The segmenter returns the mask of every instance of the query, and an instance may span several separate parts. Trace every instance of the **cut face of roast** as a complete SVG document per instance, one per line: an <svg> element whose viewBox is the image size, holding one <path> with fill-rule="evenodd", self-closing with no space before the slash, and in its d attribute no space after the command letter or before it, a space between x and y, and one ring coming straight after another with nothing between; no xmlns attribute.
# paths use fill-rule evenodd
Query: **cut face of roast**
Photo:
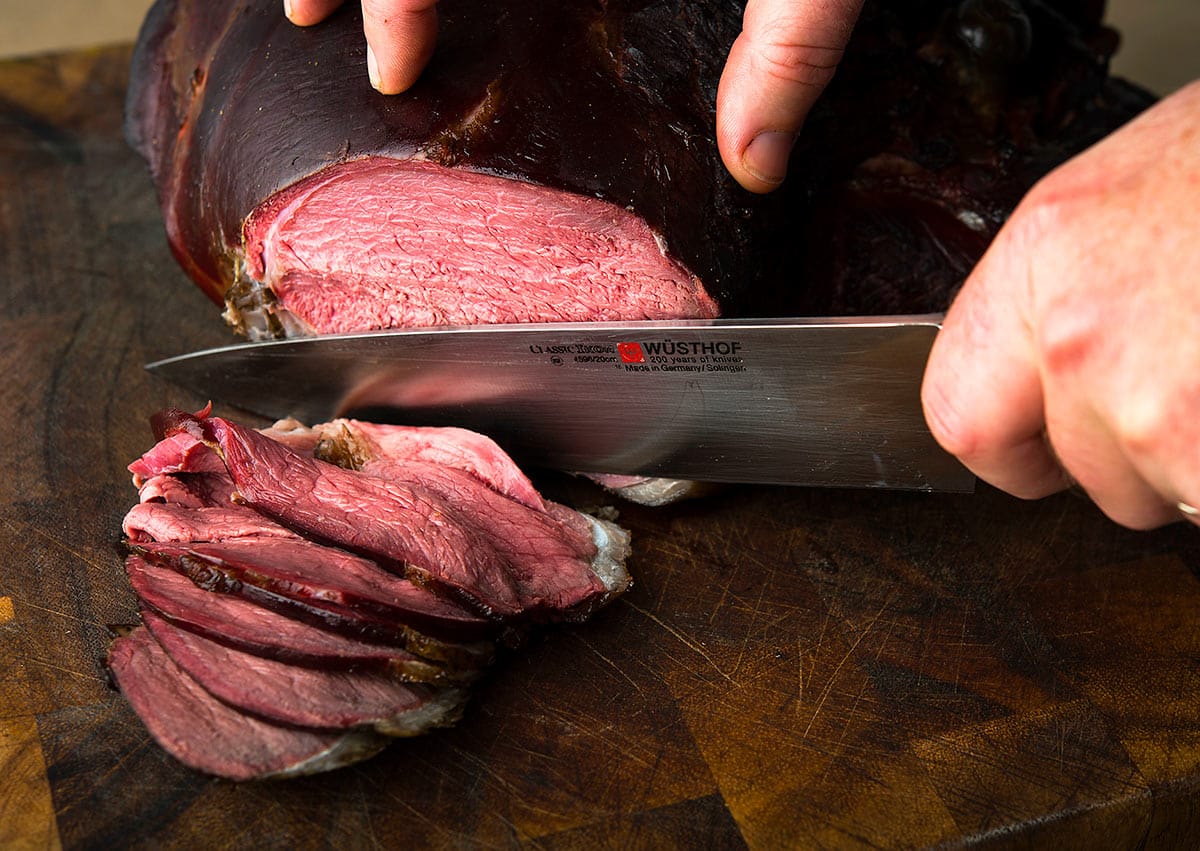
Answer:
<svg viewBox="0 0 1200 851"><path fill-rule="evenodd" d="M284 325L306 333L334 333L393 327L519 322L716 317L717 307L694 276L664 253L661 242L642 219L614 204L525 182L421 161L374 157L334 165L271 198L252 214L246 228L246 267L250 278L271 290L272 298L262 304ZM229 317L252 329L255 322L234 307Z"/></svg>

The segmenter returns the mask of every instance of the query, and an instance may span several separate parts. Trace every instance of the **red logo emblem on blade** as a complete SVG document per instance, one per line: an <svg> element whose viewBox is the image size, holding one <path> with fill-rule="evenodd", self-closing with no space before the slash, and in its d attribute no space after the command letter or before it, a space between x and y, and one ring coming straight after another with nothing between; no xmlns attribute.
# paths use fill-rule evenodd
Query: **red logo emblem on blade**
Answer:
<svg viewBox="0 0 1200 851"><path fill-rule="evenodd" d="M623 363L645 363L645 356L639 342L623 342L618 344L617 348L620 358Z"/></svg>

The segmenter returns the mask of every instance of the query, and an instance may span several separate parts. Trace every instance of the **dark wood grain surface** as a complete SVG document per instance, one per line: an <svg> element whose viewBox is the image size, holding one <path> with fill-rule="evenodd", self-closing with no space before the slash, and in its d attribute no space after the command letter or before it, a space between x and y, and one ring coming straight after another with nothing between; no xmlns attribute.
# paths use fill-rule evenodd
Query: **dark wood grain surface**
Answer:
<svg viewBox="0 0 1200 851"><path fill-rule="evenodd" d="M1120 530L1075 493L1026 504L985 488L970 497L745 487L663 510L618 506L635 539L634 590L585 625L548 630L496 667L457 728L397 744L363 766L302 780L239 785L191 773L158 748L101 671L111 626L137 619L118 544L121 516L136 497L124 466L152 442L145 419L164 405L198 406L205 401L144 374L147 360L230 340L213 307L187 283L168 254L149 180L119 134L127 49L0 63L0 402L7 432L0 455L0 848L226 847L903 847L971 843L1056 847L1198 847L1200 834L1200 532L1182 525L1147 534ZM604 497L585 485L550 476L543 484L561 498L586 506Z"/></svg>

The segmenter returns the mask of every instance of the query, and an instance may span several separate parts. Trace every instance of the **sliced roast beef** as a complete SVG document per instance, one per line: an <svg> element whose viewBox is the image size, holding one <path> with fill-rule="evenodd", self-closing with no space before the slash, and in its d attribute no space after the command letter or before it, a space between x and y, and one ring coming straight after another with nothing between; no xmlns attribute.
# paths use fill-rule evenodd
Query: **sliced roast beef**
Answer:
<svg viewBox="0 0 1200 851"><path fill-rule="evenodd" d="M495 635L495 624L459 603L383 570L372 561L335 548L326 546L298 537L270 539L251 537L204 543L138 542L133 548L155 563L169 565L197 578L215 570L232 582L251 585L318 608L372 615L400 626L413 627L435 636L471 640Z"/></svg>
<svg viewBox="0 0 1200 851"><path fill-rule="evenodd" d="M624 562L628 537L618 528L555 506L542 513L493 491L472 476L450 468L424 467L420 476L383 480L297 454L267 437L218 417L200 419L180 414L164 425L168 432L183 431L202 437L217 447L238 489L238 498L293 530L364 555L395 570L452 590L496 618L561 618L583 614L626 586L629 577L617 565Z"/></svg>
<svg viewBox="0 0 1200 851"><path fill-rule="evenodd" d="M312 455L321 441L321 425L310 427L294 419L284 419L276 422L270 427L259 430L261 433L303 455Z"/></svg>
<svg viewBox="0 0 1200 851"><path fill-rule="evenodd" d="M139 487L139 500L143 502L164 502L193 507L230 507L235 489L231 478L223 466L219 471L198 473L178 473L158 474L144 481Z"/></svg>
<svg viewBox="0 0 1200 851"><path fill-rule="evenodd" d="M314 730L276 725L245 714L217 700L179 668L143 626L112 643L106 663L118 686L157 742L177 759L196 770L239 780L295 776L330 770L370 757L386 745L388 739L371 730Z"/></svg>
<svg viewBox="0 0 1200 851"><path fill-rule="evenodd" d="M206 498L178 476L169 474L155 474L144 480L138 487L139 501L143 503L170 503L177 506L190 508L201 507L209 504Z"/></svg>
<svg viewBox="0 0 1200 851"><path fill-rule="evenodd" d="M128 466L136 486L140 487L149 480L159 476L179 473L227 475L220 458L214 451L195 436L185 432L177 432L155 443L154 447Z"/></svg>
<svg viewBox="0 0 1200 851"><path fill-rule="evenodd" d="M248 537L269 538L298 538L291 531L249 508L233 505L226 507L180 505L175 502L160 503L155 501L142 502L130 509L123 522L123 531L130 542L209 542Z"/></svg>
<svg viewBox="0 0 1200 851"><path fill-rule="evenodd" d="M368 726L385 735L400 736L414 735L457 721L465 696L459 689L404 682L375 671L319 669L294 665L237 650L176 627L152 612L143 612L144 625L180 669L205 690L224 703L263 720L292 726L331 729Z"/></svg>
<svg viewBox="0 0 1200 851"><path fill-rule="evenodd" d="M125 518L128 577L138 597L145 626L114 645L109 665L157 740L190 766L237 779L322 770L370 754L379 744L362 729L393 736L415 735L458 719L469 683L493 660L497 640L507 643L534 618L579 617L628 585L626 532L543 499L524 475L487 438L460 430L408 429L343 420L310 428L287 420L259 432L213 416L206 410L195 415L170 410L152 419L159 443L131 466L141 499ZM510 592L515 605L499 619L468 605L492 582ZM471 578L470 593L437 577ZM439 580L423 586L404 575L419 558L414 575ZM206 726L190 729L196 716L207 718ZM236 748L228 744L237 735L249 740Z"/></svg>
<svg viewBox="0 0 1200 851"><path fill-rule="evenodd" d="M339 669L351 668L380 671L395 677L415 681L469 678L477 672L436 663L413 653L401 646L366 642L323 629L250 602L234 594L216 593L201 588L179 573L168 568L155 566L137 555L126 558L126 572L141 603L175 625L231 647L260 656L299 665Z"/></svg>
<svg viewBox="0 0 1200 851"><path fill-rule="evenodd" d="M692 499L710 495L717 486L711 483L670 478L607 474L588 474L587 477L607 490L630 502L652 507L659 507L687 499Z"/></svg>
<svg viewBox="0 0 1200 851"><path fill-rule="evenodd" d="M491 438L465 429L445 427L431 428L384 425L357 420L339 419L312 429L317 440L310 453L339 466L372 474L379 464L389 468L397 464L420 462L456 469L470 474L499 493L540 511L546 510L546 504L529 479L503 450Z"/></svg>
<svg viewBox="0 0 1200 851"><path fill-rule="evenodd" d="M147 560L159 566L179 571L197 586L209 592L234 595L297 620L347 636L373 642L399 645L418 655L466 675L489 664L493 660L494 646L490 639L469 637L464 638L434 636L428 626L419 628L360 607L352 607L302 595L289 596L235 577L234 572L224 572L229 566L227 562L219 565L181 547L174 555L158 552L146 554ZM135 545L136 550L147 545ZM490 628L490 623L479 628Z"/></svg>

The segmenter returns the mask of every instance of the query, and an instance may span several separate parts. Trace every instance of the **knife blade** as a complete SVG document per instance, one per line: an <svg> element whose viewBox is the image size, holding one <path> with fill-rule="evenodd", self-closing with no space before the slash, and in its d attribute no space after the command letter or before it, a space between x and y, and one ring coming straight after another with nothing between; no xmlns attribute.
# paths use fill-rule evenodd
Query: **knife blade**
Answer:
<svg viewBox="0 0 1200 851"><path fill-rule="evenodd" d="M292 416L308 424L347 415L411 425L452 425L484 432L522 463L564 470L728 482L954 491L972 491L974 476L937 445L925 424L919 399L921 376L941 319L935 316L660 321L457 326L325 336L233 345L160 360L147 366L151 372L217 400L270 417Z"/></svg>

